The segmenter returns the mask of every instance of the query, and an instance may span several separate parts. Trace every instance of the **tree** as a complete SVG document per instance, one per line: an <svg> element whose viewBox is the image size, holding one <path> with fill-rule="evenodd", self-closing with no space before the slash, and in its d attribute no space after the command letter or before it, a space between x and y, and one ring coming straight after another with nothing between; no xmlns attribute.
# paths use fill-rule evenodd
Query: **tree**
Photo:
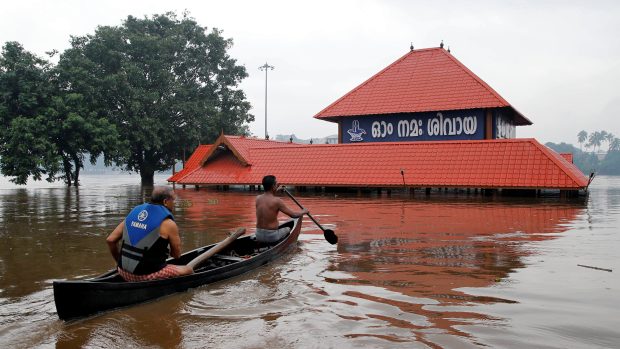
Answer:
<svg viewBox="0 0 620 349"><path fill-rule="evenodd" d="M613 133L609 132L610 133L606 133L606 140L608 143L608 152L612 150L612 143L613 143L615 139L617 139Z"/></svg>
<svg viewBox="0 0 620 349"><path fill-rule="evenodd" d="M604 138L600 131L596 131L592 133L589 135L588 145L592 147L594 152L596 152L597 147L601 148L600 147Z"/></svg>
<svg viewBox="0 0 620 349"><path fill-rule="evenodd" d="M12 181L19 184L25 184L29 177L39 180L46 174L48 181L53 181L58 168L55 147L45 138L46 126L45 119L42 115L48 106L50 98L50 86L48 82L49 63L27 51L17 42L7 42L3 47L0 57L0 170L3 175L10 176Z"/></svg>
<svg viewBox="0 0 620 349"><path fill-rule="evenodd" d="M609 151L607 152L611 152L616 151L616 152L620 151L620 139L615 137L609 142Z"/></svg>
<svg viewBox="0 0 620 349"><path fill-rule="evenodd" d="M588 174L595 171L599 168L599 161L595 154L583 152L576 148L571 144L561 143L557 144L550 142L544 144L558 153L573 153L573 163L584 173Z"/></svg>
<svg viewBox="0 0 620 349"><path fill-rule="evenodd" d="M108 160L118 147L118 134L114 126L105 120L88 111L82 95L65 91L58 67L24 50L19 43L9 42L4 45L0 61L0 170L4 175L12 177L11 181L24 185L30 177L40 181L45 174L48 181L63 180L69 185L79 185L79 170L83 167L85 156L89 154L93 163L97 156L103 153Z"/></svg>
<svg viewBox="0 0 620 349"><path fill-rule="evenodd" d="M185 13L180 20L174 12L141 19L130 16L118 27L98 27L94 35L72 38L72 47L63 53L59 64L66 68L71 88L84 95L90 105L89 109L102 114L116 126L128 149L114 161L127 170L141 173L142 185L152 185L154 172L170 168L185 151L191 152L197 144L213 141L221 131L230 134L248 134L247 123L255 119L249 112L250 105L242 91L237 88L242 79L247 77L246 69L228 55L227 51L232 45L232 40L222 38L221 31L214 29L209 33Z"/></svg>
<svg viewBox="0 0 620 349"><path fill-rule="evenodd" d="M600 174L607 175L620 175L620 151L609 151L601 163L599 170Z"/></svg>
<svg viewBox="0 0 620 349"><path fill-rule="evenodd" d="M98 156L103 154L105 164L110 166L112 158L118 158L119 149L121 145L116 127L107 120L88 110L85 105L84 98L81 94L68 92L60 90L57 96L53 96L51 105L47 111L47 121L53 124L48 127L48 139L56 146L61 162L64 175L60 177L69 185L79 186L79 172L84 166L87 154L90 158L90 162L94 164Z"/></svg>
<svg viewBox="0 0 620 349"><path fill-rule="evenodd" d="M578 136L578 142L580 145L580 150L582 150L582 146L584 142L588 139L588 133L584 130L583 130L579 132L577 136Z"/></svg>

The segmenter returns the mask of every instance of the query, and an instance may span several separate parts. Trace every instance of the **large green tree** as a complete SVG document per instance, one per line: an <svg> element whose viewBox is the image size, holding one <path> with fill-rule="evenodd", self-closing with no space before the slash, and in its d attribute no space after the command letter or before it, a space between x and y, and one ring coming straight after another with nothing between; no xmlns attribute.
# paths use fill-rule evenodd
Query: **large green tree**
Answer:
<svg viewBox="0 0 620 349"><path fill-rule="evenodd" d="M40 180L45 175L48 181L62 179L69 185L78 185L80 171L88 155L93 163L101 153L109 164L113 158L118 158L117 151L120 143L116 127L104 118L89 110L82 95L69 91L70 84L62 79L61 69L23 49L19 43L9 42L4 45L0 59L0 171L14 182L20 184L25 184L29 178Z"/></svg>
<svg viewBox="0 0 620 349"><path fill-rule="evenodd" d="M46 124L43 114L49 104L51 91L49 83L49 71L51 67L48 62L28 52L17 42L7 42L3 47L0 56L0 170L3 175L10 176L12 181L23 185L31 176L38 181L47 174L47 180L52 181L58 169L58 163L57 152L53 144L45 138Z"/></svg>
<svg viewBox="0 0 620 349"><path fill-rule="evenodd" d="M152 185L154 172L168 169L186 152L191 152L198 144L213 141L221 131L230 134L248 134L247 123L255 120L249 112L251 106L238 85L247 75L245 68L239 65L227 52L232 45L232 40L223 38L221 31L214 29L209 32L186 14L179 18L174 12L142 18L129 16L121 26L99 26L93 35L72 38L72 47L63 53L59 62L76 92L86 96L92 110L105 115L107 119L115 124L128 150L116 162L127 170L141 173L142 184Z"/></svg>

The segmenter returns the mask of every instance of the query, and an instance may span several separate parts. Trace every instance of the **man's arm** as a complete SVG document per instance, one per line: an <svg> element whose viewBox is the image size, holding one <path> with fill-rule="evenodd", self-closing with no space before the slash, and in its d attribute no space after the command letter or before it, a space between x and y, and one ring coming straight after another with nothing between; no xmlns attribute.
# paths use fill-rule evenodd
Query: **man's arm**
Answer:
<svg viewBox="0 0 620 349"><path fill-rule="evenodd" d="M278 208L279 210L287 215L292 218L297 218L302 216L310 212L306 209L304 209L301 211L296 212L287 207L285 203L280 199L278 197Z"/></svg>
<svg viewBox="0 0 620 349"><path fill-rule="evenodd" d="M171 257L175 258L179 258L181 254L181 241L179 233L178 227L175 222L171 219L167 219L161 224L160 236L169 240L170 246L170 253Z"/></svg>
<svg viewBox="0 0 620 349"><path fill-rule="evenodd" d="M115 261L118 261L119 255L120 255L118 246L118 242L122 237L123 230L124 220L120 222L120 223L110 234L106 239L107 244L110 251Z"/></svg>

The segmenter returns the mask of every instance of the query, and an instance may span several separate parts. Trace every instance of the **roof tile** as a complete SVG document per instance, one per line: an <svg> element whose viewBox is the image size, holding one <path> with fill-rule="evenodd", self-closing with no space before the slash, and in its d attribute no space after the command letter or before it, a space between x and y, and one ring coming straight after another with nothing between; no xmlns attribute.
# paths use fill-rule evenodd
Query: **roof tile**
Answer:
<svg viewBox="0 0 620 349"><path fill-rule="evenodd" d="M228 155L211 158L201 167L175 181L182 184L260 184L264 175L273 174L279 177L279 182L291 185L326 186L403 186L400 168L405 170L405 182L407 186L436 186L579 189L587 186L587 178L572 164L563 157L533 139L388 143L319 145L303 145L269 141L256 142L252 139L238 137L225 140L234 147ZM249 166L234 154L242 154Z"/></svg>
<svg viewBox="0 0 620 349"><path fill-rule="evenodd" d="M432 48L411 51L343 96L315 115L316 118L334 121L336 117L402 113L504 107L509 107L515 111L517 125L528 125L533 123L519 113L500 95L443 48Z"/></svg>

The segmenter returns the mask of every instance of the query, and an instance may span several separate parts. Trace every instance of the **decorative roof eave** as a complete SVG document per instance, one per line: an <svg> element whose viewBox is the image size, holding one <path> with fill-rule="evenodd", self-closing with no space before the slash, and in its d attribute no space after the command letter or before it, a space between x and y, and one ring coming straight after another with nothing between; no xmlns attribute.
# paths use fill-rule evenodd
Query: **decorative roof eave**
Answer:
<svg viewBox="0 0 620 349"><path fill-rule="evenodd" d="M314 116L316 118L326 121L335 123L339 123L342 119L347 118L351 118L363 116L379 116L403 114L413 114L417 113L441 111L442 112L454 110L472 110L470 109L442 109L440 110L430 109L428 110L422 110L414 112L395 112L391 114L382 113L380 114L365 114L345 115L341 115L320 117ZM487 108L506 108L513 113L514 119L516 126L526 126L531 125L534 123L524 116L517 110L511 106L507 107L499 107L484 107ZM485 109L483 108L473 108L476 109Z"/></svg>
<svg viewBox="0 0 620 349"><path fill-rule="evenodd" d="M251 165L248 159L244 158L239 151L238 151L224 134L221 134L214 142L212 147L209 152L205 155L203 159L200 163L200 167L204 166L207 161L212 158L212 156L216 155L216 152L221 149L220 146L225 145L227 149L231 151L238 160L245 166Z"/></svg>

